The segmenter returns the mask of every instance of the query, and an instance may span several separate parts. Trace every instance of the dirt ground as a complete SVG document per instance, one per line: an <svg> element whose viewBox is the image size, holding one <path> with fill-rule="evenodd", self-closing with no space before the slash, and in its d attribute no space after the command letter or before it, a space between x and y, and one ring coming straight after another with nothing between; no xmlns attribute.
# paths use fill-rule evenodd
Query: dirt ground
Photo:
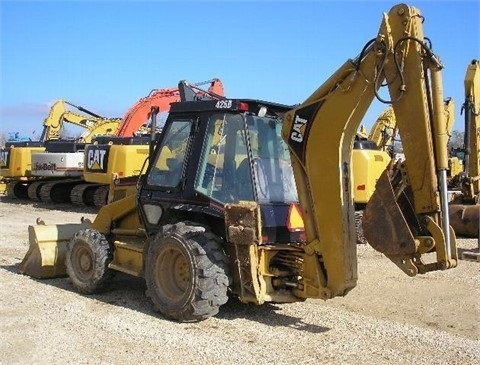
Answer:
<svg viewBox="0 0 480 365"><path fill-rule="evenodd" d="M406 364L480 364L480 262L461 260L456 269L409 278L392 263L367 245L358 245L359 278L357 287L345 297L327 301L309 300L302 303L256 306L246 305L233 300L223 306L217 316L198 323L178 323L166 320L154 311L144 293L144 280L119 274L105 293L89 296L76 294L67 278L36 280L18 273L18 265L28 249L27 227L41 217L47 224L78 222L82 216L93 219L96 211L60 205L50 206L0 197L0 364L126 364L130 363L193 364ZM477 248L477 239L458 239L459 252Z"/></svg>

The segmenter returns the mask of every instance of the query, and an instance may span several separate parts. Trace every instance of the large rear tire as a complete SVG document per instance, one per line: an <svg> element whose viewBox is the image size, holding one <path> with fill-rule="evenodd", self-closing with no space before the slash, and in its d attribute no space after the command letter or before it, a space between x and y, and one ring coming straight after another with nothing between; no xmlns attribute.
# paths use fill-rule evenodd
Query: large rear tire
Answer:
<svg viewBox="0 0 480 365"><path fill-rule="evenodd" d="M108 264L112 259L112 252L111 247L105 236L97 231L90 229L85 229L76 233L68 243L65 262L67 273L73 285L78 292L86 294L91 294L96 293L104 289L109 280L113 277L114 271L108 268Z"/></svg>
<svg viewBox="0 0 480 365"><path fill-rule="evenodd" d="M180 223L167 226L159 233L148 249L145 274L147 289L146 295L151 299L155 308L167 318L183 322L199 321L217 314L220 306L226 303L228 299L227 292L229 281L227 265L228 261L221 247L221 239L202 227Z"/></svg>

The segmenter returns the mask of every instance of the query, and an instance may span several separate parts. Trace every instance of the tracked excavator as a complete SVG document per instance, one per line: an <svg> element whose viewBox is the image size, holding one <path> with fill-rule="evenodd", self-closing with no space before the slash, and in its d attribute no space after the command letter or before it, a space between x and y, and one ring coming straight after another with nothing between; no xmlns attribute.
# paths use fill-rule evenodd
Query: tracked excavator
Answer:
<svg viewBox="0 0 480 365"><path fill-rule="evenodd" d="M67 275L78 292L89 294L104 290L116 271L145 278L146 293L155 308L166 318L182 322L203 320L218 313L219 307L235 296L244 303L289 302L302 301L308 298L327 299L346 295L357 284L357 260L352 179L352 151L355 134L366 111L382 85L387 85L406 159L384 171L365 210L363 228L369 243L410 276L454 268L457 264L456 237L449 223L446 179L447 153L440 60L433 52L423 34L423 17L418 9L401 3L385 13L378 34L364 46L357 58L348 60L304 102L295 107L252 99L226 99L173 103L162 133L149 157L149 165L138 180L138 192L102 207L93 222L52 225L40 224L29 226L30 248L19 268L22 273L40 278ZM157 122L152 111L152 126Z"/></svg>
<svg viewBox="0 0 480 365"><path fill-rule="evenodd" d="M465 99L462 108L465 118L465 130L463 154L463 171L453 176L451 185L452 193L452 200L449 206L450 217L451 223L457 234L467 237L478 238L480 243L480 142L480 60L473 60L467 67L464 83L465 91Z"/></svg>
<svg viewBox="0 0 480 365"><path fill-rule="evenodd" d="M376 184L381 174L393 160L394 156L393 143L396 127L396 121L393 109L390 105L381 113L371 128L369 133L362 124L355 136L352 153L352 185L354 190L353 195L355 210L355 222L357 237L357 243L362 244L368 244L363 234L362 223L363 212L367 203L375 190Z"/></svg>
<svg viewBox="0 0 480 365"><path fill-rule="evenodd" d="M85 131L73 146L75 152L83 148L85 143L89 142L94 135L111 133L117 129L120 119L116 118L106 118L98 115L80 106L75 105L64 100L58 100L51 107L48 115L44 120L42 133L38 141L7 142L4 148L0 149L0 173L7 184L8 195L13 197L38 199L38 189L33 189L30 184L41 184L48 178L60 176L69 176L81 174L83 160L79 158L78 154L61 159L50 160L51 155L46 156L44 153L59 152L73 141L66 142L61 140L61 133L66 122L84 128ZM84 114L67 110L66 105L70 105Z"/></svg>
<svg viewBox="0 0 480 365"><path fill-rule="evenodd" d="M84 115L65 110L58 120L83 127L86 129L77 139L69 140L56 139L45 143L45 152L36 152L32 154L32 175L40 178L28 185L27 194L30 199L35 201L50 202L74 202L71 196L71 190L83 180L83 168L84 152L87 145L98 135L108 135L114 133L117 129L121 121L121 118L109 118L103 117L84 108L62 100L66 104L72 106L89 115L87 120Z"/></svg>
<svg viewBox="0 0 480 365"><path fill-rule="evenodd" d="M393 156L392 152L393 138L395 134L396 126L396 120L392 107L387 107L379 116L368 133L363 126L356 132L352 153L352 159L353 173L354 201L356 206L356 210L362 210L374 192L376 183L381 174L392 160Z"/></svg>

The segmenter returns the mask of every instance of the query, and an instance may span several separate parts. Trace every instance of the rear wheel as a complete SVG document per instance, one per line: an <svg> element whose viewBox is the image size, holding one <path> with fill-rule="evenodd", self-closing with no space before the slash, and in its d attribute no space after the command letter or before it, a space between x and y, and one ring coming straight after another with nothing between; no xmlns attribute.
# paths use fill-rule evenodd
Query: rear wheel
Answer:
<svg viewBox="0 0 480 365"><path fill-rule="evenodd" d="M187 225L183 223L168 226L156 238L149 248L147 258L145 276L147 287L147 295L152 301L156 310L160 312L167 318L183 322L203 320L218 313L220 306L228 301L227 291L229 282L227 271L227 258L223 252L221 245L221 239L212 233L207 231L202 227Z"/></svg>
<svg viewBox="0 0 480 365"><path fill-rule="evenodd" d="M90 229L85 229L76 233L68 243L67 248L65 264L67 273L77 291L87 294L91 294L101 291L113 276L114 272L108 268L108 264L112 259L112 251L109 243L105 238L105 236L97 231Z"/></svg>

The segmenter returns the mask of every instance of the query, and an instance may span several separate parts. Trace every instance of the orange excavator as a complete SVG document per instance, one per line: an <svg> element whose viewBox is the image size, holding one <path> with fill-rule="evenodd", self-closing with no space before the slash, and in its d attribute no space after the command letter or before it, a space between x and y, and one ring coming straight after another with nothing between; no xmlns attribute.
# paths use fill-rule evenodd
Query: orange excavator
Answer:
<svg viewBox="0 0 480 365"><path fill-rule="evenodd" d="M173 88L161 89L153 89L147 96L142 98L127 111L115 134L120 137L130 137L135 135L149 119L149 114L153 106L159 107L159 112L168 111L172 102L177 102L181 100L181 92L178 87ZM202 100L207 94L216 94L221 98L224 94L224 90L222 82L218 79L213 79L207 81L191 84L187 84L193 93L191 97L182 98L189 100ZM210 83L207 93L199 87Z"/></svg>

